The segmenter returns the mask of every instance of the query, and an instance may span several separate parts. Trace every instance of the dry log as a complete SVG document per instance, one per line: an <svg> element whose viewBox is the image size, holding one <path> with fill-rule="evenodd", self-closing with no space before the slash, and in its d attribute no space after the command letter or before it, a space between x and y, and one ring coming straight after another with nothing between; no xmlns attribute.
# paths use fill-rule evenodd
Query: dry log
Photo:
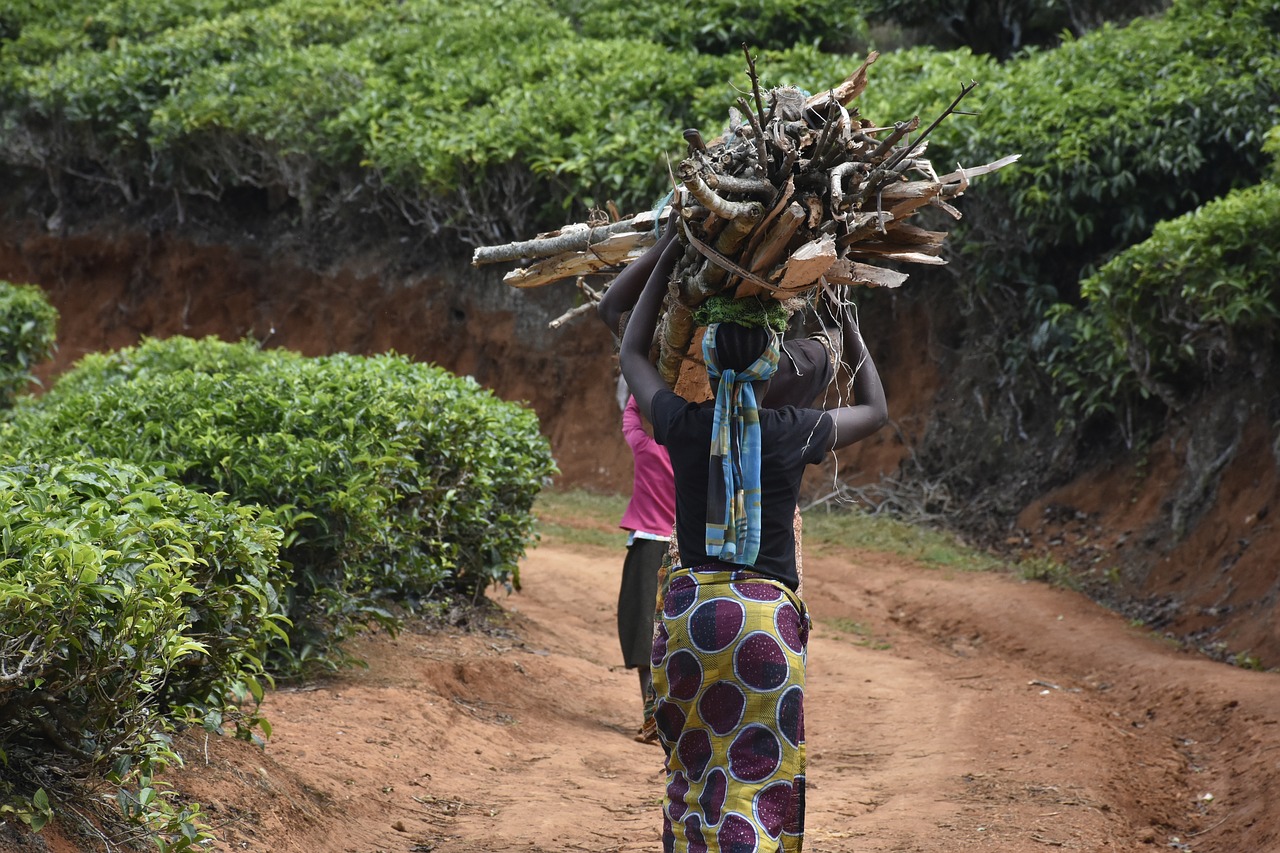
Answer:
<svg viewBox="0 0 1280 853"><path fill-rule="evenodd" d="M644 211L631 217L603 225L580 223L569 224L553 232L538 235L535 239L492 246L478 247L473 253L472 266L481 266L487 264L535 259L553 258L566 253L584 252L621 236L625 237L632 233L649 234L649 242L653 241L652 233L656 222L667 217L672 210L667 207L660 211Z"/></svg>
<svg viewBox="0 0 1280 853"><path fill-rule="evenodd" d="M776 220L751 260L749 268L752 272L766 271L783 259L791 242L807 215L800 203L792 202ZM737 285L736 294L740 297L757 295L767 290L760 283L744 282Z"/></svg>
<svg viewBox="0 0 1280 853"><path fill-rule="evenodd" d="M837 260L837 251L834 238L824 236L823 238L806 243L791 254L785 264L782 279L775 297L781 299L793 296L816 285L819 280Z"/></svg>
<svg viewBox="0 0 1280 853"><path fill-rule="evenodd" d="M846 106L864 92L868 82L867 70L879 57L879 52L871 51L860 67L830 93L841 105ZM827 95L810 97L809 106L814 106Z"/></svg>
<svg viewBox="0 0 1280 853"><path fill-rule="evenodd" d="M908 251L864 251L861 245L856 245L849 250L849 255L865 256L873 256L881 259L926 265L945 265L948 261L936 255L922 252Z"/></svg>
<svg viewBox="0 0 1280 853"><path fill-rule="evenodd" d="M690 308L678 299L669 296L665 301L665 308L658 332L660 344L657 366L660 374L670 387L674 385L694 334L695 326L693 314Z"/></svg>
<svg viewBox="0 0 1280 853"><path fill-rule="evenodd" d="M888 235L886 239L894 242L923 246L936 247L939 251L948 233L943 231L929 231L906 222L894 222L887 226Z"/></svg>
<svg viewBox="0 0 1280 853"><path fill-rule="evenodd" d="M742 252L743 257L756 259L759 245L768 235L773 233L773 223L782 214L785 209L790 209L794 192L794 179L788 179L778 196L775 206L769 211L751 236ZM752 260L752 269L763 268ZM777 262L777 257L772 262Z"/></svg>
<svg viewBox="0 0 1280 853"><path fill-rule="evenodd" d="M857 285L869 287L881 287L896 288L906 281L908 274L841 258L825 273L824 278L828 284L839 286L850 286Z"/></svg>
<svg viewBox="0 0 1280 853"><path fill-rule="evenodd" d="M567 278L597 273L608 270L619 270L642 255L654 241L652 234L631 231L612 235L609 239L593 245L587 251L563 253L508 272L503 279L505 283L518 288L536 287Z"/></svg>

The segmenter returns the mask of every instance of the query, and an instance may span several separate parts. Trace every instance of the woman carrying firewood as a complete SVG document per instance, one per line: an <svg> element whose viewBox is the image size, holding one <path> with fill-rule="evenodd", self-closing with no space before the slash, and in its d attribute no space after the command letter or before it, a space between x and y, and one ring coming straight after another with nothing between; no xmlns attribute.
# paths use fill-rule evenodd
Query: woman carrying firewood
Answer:
<svg viewBox="0 0 1280 853"><path fill-rule="evenodd" d="M786 311L776 300L711 298L700 310L698 323L707 326L702 347L715 402L692 403L674 394L648 357L667 282L677 248L667 246L633 311L619 350L622 370L639 407L670 454L676 486L676 529L682 565L669 575L652 659L658 730L667 754L667 783L664 801L664 850L756 851L797 850L803 825L803 697L808 618L797 589L793 519L804 467L877 431L887 417L880 379L859 335L843 357L854 366L855 404L831 410L757 406L776 370Z"/></svg>
<svg viewBox="0 0 1280 853"><path fill-rule="evenodd" d="M788 406L808 406L826 389L835 375L844 341L824 323L823 331L806 337L783 341L777 370L769 385L766 406L773 408ZM656 273L664 282L670 276L675 254L682 250L678 244L669 250L677 232L668 226L652 247L622 271L608 288L597 306L598 316L619 339L624 332L626 319L643 291L648 278ZM648 624L653 631L662 606L662 588L672 566L680 564L678 544L672 521L668 547L659 564L654 566L658 591ZM655 701L647 661L642 671L642 682L646 687L643 724L635 739L647 743L659 743L659 737L653 715ZM803 577L801 567L801 516L797 507L794 517L797 594L802 595ZM620 598L619 614L646 605L631 595L625 606ZM856 327L851 323L845 323L844 339L856 340ZM664 449L659 447L665 462L666 480L670 483L670 464ZM628 391L628 406L636 406ZM674 487L670 487L672 508L674 504ZM637 480L641 471L637 457Z"/></svg>

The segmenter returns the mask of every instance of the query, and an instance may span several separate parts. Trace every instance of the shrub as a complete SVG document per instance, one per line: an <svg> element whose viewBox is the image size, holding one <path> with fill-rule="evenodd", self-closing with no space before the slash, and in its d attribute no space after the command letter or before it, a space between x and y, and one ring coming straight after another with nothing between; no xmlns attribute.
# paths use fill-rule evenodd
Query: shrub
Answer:
<svg viewBox="0 0 1280 853"><path fill-rule="evenodd" d="M394 624L384 604L478 595L492 583L518 585L518 561L532 534L531 504L554 464L532 411L496 399L473 381L397 356L364 357L341 355L310 359L283 350L263 351L252 344L173 338L83 360L42 398L16 410L0 438L13 452L48 456L81 453L119 457L140 465L157 466L185 485L271 508L284 533L281 556L292 569L291 577L277 579L295 627L282 665L335 664L338 643L350 624L372 619Z"/></svg>
<svg viewBox="0 0 1280 853"><path fill-rule="evenodd" d="M122 0L77 14L30 13L11 42L0 42L0 116L15 132L0 137L0 159L51 177L52 194L116 192L129 203L221 194L236 186L281 189L297 203L306 225L372 209L389 220L478 241L522 233L611 200L628 211L651 203L667 189L663 155L682 148L681 128L722 123L733 91L746 86L741 44L784 55L795 42L841 46L861 32L860 18L833 0L820 3L724 1L722 17L693 19L689 4L563 4L559 10L534 0L462 4L417 0L394 4L345 0L186 0L134 9ZM848 61L838 77L810 85L830 85L857 65Z"/></svg>
<svg viewBox="0 0 1280 853"><path fill-rule="evenodd" d="M1034 53L991 72L965 106L981 113L979 120L953 123L951 130L964 136L954 149L940 136L946 154L964 163L980 163L992 153L1021 152L1022 160L983 186L984 212L996 208L978 242L969 242L968 251L983 254L975 279L1055 287L1062 301L1074 301L1079 279L1115 251L1148 237L1157 222L1180 215L1231 190L1257 182L1265 163L1259 130L1274 124L1274 77L1280 73L1280 52L1276 51L1280 17L1270 0L1238 2L1178 2L1165 18L1137 21L1123 30L1108 26L1052 51ZM1059 299L1028 292L1039 311Z"/></svg>
<svg viewBox="0 0 1280 853"><path fill-rule="evenodd" d="M177 758L168 745L168 733L180 722L201 721L214 731L231 722L242 737L266 721L240 712L239 699L246 690L260 700L264 653L282 635L283 614L268 577L277 558L280 531L256 509L230 504L118 461L89 460L20 464L10 459L0 462L0 623L5 626L0 648L0 792L59 790L65 780L103 772L120 784L135 780L147 788L154 773ZM165 810L145 795L134 816L150 821ZM47 794L33 800L27 819L38 824L49 802Z"/></svg>
<svg viewBox="0 0 1280 853"><path fill-rule="evenodd" d="M54 352L58 314L39 288L31 285L17 285L0 280L0 409L12 406L15 397L34 380L31 369L34 364L50 357Z"/></svg>
<svg viewBox="0 0 1280 853"><path fill-rule="evenodd" d="M583 37L605 39L620 37L651 42L684 51L695 51L707 54L740 55L744 43L753 50L782 50L799 44L816 44L828 51L855 51L855 44L866 44L866 27L857 5L844 0L708 0L702 3L668 2L633 3L627 0L554 0L553 6L573 23Z"/></svg>
<svg viewBox="0 0 1280 853"><path fill-rule="evenodd" d="M873 23L885 18L901 25L918 28L931 44L944 49L962 47L1005 59L1030 45L1054 45L1065 31L1078 36L1099 26L1105 20L1127 20L1162 9L1168 5L1167 0L1079 0L1064 3L1057 0L1015 0L999 3L977 2L973 0L865 0L862 11Z"/></svg>
<svg viewBox="0 0 1280 853"><path fill-rule="evenodd" d="M1068 472L1064 469L1117 439L1128 441L1157 427L1165 408L1158 397L1136 408L1115 397L1132 391L1138 403L1158 389L1154 383L1141 392L1124 350L1117 350L1097 307L1081 308L1090 318L1079 329L1070 306L1083 307L1082 283L1119 253L1150 238L1158 225L1258 182L1268 167L1261 131L1275 124L1275 79L1280 69L1280 11L1271 0L1177 1L1166 15L1123 27L1105 26L1051 51L1030 51L1003 65L990 62L972 75L981 83L962 106L978 115L950 119L933 135L930 154L935 164L976 164L1010 152L1023 155L1017 164L980 180L961 202L966 218L951 238L957 286L931 292L959 356L950 382L986 402L979 410L959 403L970 395L952 394L918 455L922 478L941 477L959 497L981 495L1004 513ZM1209 374L1169 363L1148 370L1150 379L1193 383ZM1149 305L1154 293L1129 293L1130 283L1119 277L1109 282L1116 305ZM936 54L912 50L926 76L943 67ZM878 65L870 97L896 90ZM1125 418L1094 417L1083 432L1073 410L1104 416L1114 409ZM1169 234L1158 244L1175 258L1184 251ZM1170 357L1176 349L1157 345L1150 356ZM1025 464L1009 466L1009 453L1025 453ZM1053 378L1079 377L1068 392ZM1195 389L1184 385L1174 391L1181 398ZM1211 334L1231 336L1224 325Z"/></svg>
<svg viewBox="0 0 1280 853"><path fill-rule="evenodd" d="M1148 398L1156 398L1167 408L1178 409L1202 389L1212 386L1218 377L1254 363L1254 372L1272 373L1280 363L1276 349L1280 299L1274 271L1280 263L1280 183L1267 182L1232 193L1182 217L1158 225L1151 238L1123 252L1082 283L1083 304L1078 310L1060 305L1055 316L1072 333L1073 357L1054 363L1053 373L1064 384L1063 407L1074 417L1122 413Z"/></svg>

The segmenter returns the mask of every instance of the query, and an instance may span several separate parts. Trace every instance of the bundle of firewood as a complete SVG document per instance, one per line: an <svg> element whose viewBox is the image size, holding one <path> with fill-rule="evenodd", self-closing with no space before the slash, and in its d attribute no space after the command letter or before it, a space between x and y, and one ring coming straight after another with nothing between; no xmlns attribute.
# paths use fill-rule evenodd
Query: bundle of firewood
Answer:
<svg viewBox="0 0 1280 853"><path fill-rule="evenodd" d="M525 264L503 278L514 287L532 287L575 276L588 299L584 311L599 297L583 277L616 273L654 242L654 219L662 219L687 247L673 275L660 329L660 371L673 382L695 332L692 310L712 294L769 297L796 304L824 286L898 287L909 276L880 262L938 264L946 232L926 230L906 221L927 205L958 219L961 214L948 202L964 192L971 178L1015 162L1017 156L939 176L925 156L929 134L974 86L962 86L959 97L929 127L919 133L919 118L878 127L849 105L865 88L874 53L839 87L811 97L794 87L777 87L762 95L752 56L746 54L753 101L739 98L723 135L707 143L696 129L684 131L689 154L673 171L674 190L668 207L627 218L605 216L527 241L476 249L473 265L518 260Z"/></svg>

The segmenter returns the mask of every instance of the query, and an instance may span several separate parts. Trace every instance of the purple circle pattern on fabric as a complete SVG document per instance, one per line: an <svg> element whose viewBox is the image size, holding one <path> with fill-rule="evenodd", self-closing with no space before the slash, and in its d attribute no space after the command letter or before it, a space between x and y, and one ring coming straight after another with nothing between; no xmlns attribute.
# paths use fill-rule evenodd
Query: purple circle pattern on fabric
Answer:
<svg viewBox="0 0 1280 853"><path fill-rule="evenodd" d="M661 738L668 746L677 742L681 735L687 719L685 712L676 704L663 700L659 700L655 707L654 718Z"/></svg>
<svg viewBox="0 0 1280 853"><path fill-rule="evenodd" d="M697 599L697 583L690 578L686 577L675 578L668 586L663 601L663 614L669 618L676 618L690 608Z"/></svg>
<svg viewBox="0 0 1280 853"><path fill-rule="evenodd" d="M689 780L696 782L700 780L712 755L712 745L708 731L701 729L688 729L681 735L675 750Z"/></svg>
<svg viewBox="0 0 1280 853"><path fill-rule="evenodd" d="M804 653L804 641L801 635L801 627L799 614L790 603L786 602L779 606L775 612L775 624L779 638L796 654Z"/></svg>
<svg viewBox="0 0 1280 853"><path fill-rule="evenodd" d="M743 581L732 584L733 590L745 598L763 602L775 601L781 598L783 593L775 584Z"/></svg>
<svg viewBox="0 0 1280 853"><path fill-rule="evenodd" d="M661 665L666 655L668 640L669 636L665 625L659 623L653 639L651 651L651 657L650 662L652 667L657 667Z"/></svg>
<svg viewBox="0 0 1280 853"><path fill-rule="evenodd" d="M759 782L765 780L778 770L782 756L782 746L777 737L768 727L757 724L750 724L742 728L729 747L728 756L729 773L737 780L745 782Z"/></svg>
<svg viewBox="0 0 1280 853"><path fill-rule="evenodd" d="M740 724L746 704L746 697L737 686L727 681L714 682L703 694L698 701L698 714L716 735L723 736L729 734Z"/></svg>
<svg viewBox="0 0 1280 853"><path fill-rule="evenodd" d="M792 811L793 789L791 782L781 781L766 786L756 793L753 805L756 821L772 839L776 839L780 836Z"/></svg>
<svg viewBox="0 0 1280 853"><path fill-rule="evenodd" d="M759 840L756 830L748 819L736 813L731 813L724 818L717 835L719 846L721 853L757 853Z"/></svg>
<svg viewBox="0 0 1280 853"><path fill-rule="evenodd" d="M793 782L793 807L788 810L787 819L784 824L784 833L793 836L801 834L804 826L805 792L805 775L798 775Z"/></svg>
<svg viewBox="0 0 1280 853"><path fill-rule="evenodd" d="M721 813L726 800L728 780L723 770L715 768L708 774L703 787L703 791L698 800L700 808L708 825L714 825L719 823L721 819Z"/></svg>
<svg viewBox="0 0 1280 853"><path fill-rule="evenodd" d="M776 689L787 681L789 674L789 666L785 653L777 640L765 632L754 632L741 641L734 653L734 671L741 682L749 688L762 692Z"/></svg>
<svg viewBox="0 0 1280 853"><path fill-rule="evenodd" d="M696 696L702 685L702 668L695 654L687 649L681 649L670 654L665 665L665 669L668 682L668 692L672 698L684 701L690 701Z"/></svg>
<svg viewBox="0 0 1280 853"><path fill-rule="evenodd" d="M787 690L778 702L777 723L779 732L791 746L798 746L804 739L803 698L803 689L797 686Z"/></svg>
<svg viewBox="0 0 1280 853"><path fill-rule="evenodd" d="M685 775L677 771L673 773L666 790L669 801L667 807L667 816L674 821L680 821L684 816L687 810L686 799L689 789L689 783Z"/></svg>
<svg viewBox="0 0 1280 853"><path fill-rule="evenodd" d="M701 826L701 821L698 815L694 814L689 816L685 822L685 829L689 853L707 853L708 846L704 838Z"/></svg>
<svg viewBox="0 0 1280 853"><path fill-rule="evenodd" d="M741 603L725 598L718 598L700 604L689 617L689 636L694 645L703 652L713 653L728 647L737 637L745 623L745 611Z"/></svg>

